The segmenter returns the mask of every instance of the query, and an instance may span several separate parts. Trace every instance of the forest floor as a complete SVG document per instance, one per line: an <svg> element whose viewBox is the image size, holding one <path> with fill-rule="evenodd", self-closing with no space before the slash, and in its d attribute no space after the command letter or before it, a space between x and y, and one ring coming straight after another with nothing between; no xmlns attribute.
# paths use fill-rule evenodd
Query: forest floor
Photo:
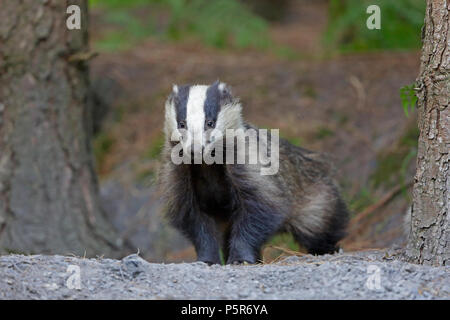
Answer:
<svg viewBox="0 0 450 320"><path fill-rule="evenodd" d="M136 255L128 256L121 260L101 259L89 259L73 257L34 255L30 256L12 255L0 257L0 299L450 299L450 268L413 265L396 259L391 251L368 251L319 256L306 255L301 257L293 256L272 264L241 266L209 266L201 262L191 263L163 264L149 263Z"/></svg>
<svg viewBox="0 0 450 320"><path fill-rule="evenodd" d="M108 111L95 140L97 166L101 181L102 198L107 212L123 237L139 249L144 258L154 262L193 261L195 254L192 247L163 221L159 215L160 207L153 185L160 164L159 155L163 139L162 131L164 102L173 83L211 83L219 78L230 84L243 103L245 120L261 127L280 128L280 135L294 144L317 151L326 152L335 160L339 181L353 217L349 230L349 235L341 244L346 251L368 248L383 248L404 243L402 222L410 202L408 192L415 169L415 152L418 134L415 112L407 118L402 108L399 91L402 86L413 83L419 71L419 52L368 52L342 55L330 52L321 39L327 20L326 1L294 2L283 20L270 25L270 34L276 43L287 46L298 54L293 57L283 57L271 52L252 49L219 49L208 47L194 40L177 42L165 41L150 37L125 50L115 51L101 51L99 56L92 61L91 70L99 111L103 105ZM292 250L298 250L290 237L275 238L264 252L268 262L284 252L274 246ZM104 13L93 10L92 29L93 45L109 28Z"/></svg>

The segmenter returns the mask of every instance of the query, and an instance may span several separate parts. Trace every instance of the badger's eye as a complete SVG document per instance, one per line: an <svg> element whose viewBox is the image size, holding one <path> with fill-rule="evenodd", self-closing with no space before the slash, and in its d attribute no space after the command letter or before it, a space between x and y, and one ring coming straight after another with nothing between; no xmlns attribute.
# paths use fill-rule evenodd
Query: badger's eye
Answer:
<svg viewBox="0 0 450 320"><path fill-rule="evenodd" d="M210 120L207 120L206 123L207 127L212 128L214 125L214 121Z"/></svg>
<svg viewBox="0 0 450 320"><path fill-rule="evenodd" d="M183 129L187 126L186 125L184 121L180 121L178 124L178 127L182 129Z"/></svg>

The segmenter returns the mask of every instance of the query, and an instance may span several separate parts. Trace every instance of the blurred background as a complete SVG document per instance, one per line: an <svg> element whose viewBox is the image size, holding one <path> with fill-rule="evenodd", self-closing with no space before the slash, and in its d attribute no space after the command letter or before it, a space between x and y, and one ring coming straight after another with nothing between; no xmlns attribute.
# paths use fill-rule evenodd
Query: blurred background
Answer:
<svg viewBox="0 0 450 320"><path fill-rule="evenodd" d="M419 72L420 35L425 13L425 1L420 0L104 0L90 0L90 38L92 49L100 54L91 63L91 77L94 99L95 159L100 181L102 203L121 236L138 249L143 257L150 261L190 261L196 258L194 249L178 232L169 227L160 213L160 202L154 186L160 164L159 157L163 142L162 132L164 103L173 83L210 83L218 79L231 85L243 102L245 118L256 126L280 129L280 135L294 144L331 155L335 161L342 190L352 214L348 237L342 243L344 250L354 250L400 246L404 243L402 221L410 205L410 188L415 169L418 133L412 85ZM281 255L302 251L289 235L278 235L264 248L264 260L269 263ZM366 8L373 3L381 7L381 30L368 30L366 26Z"/></svg>

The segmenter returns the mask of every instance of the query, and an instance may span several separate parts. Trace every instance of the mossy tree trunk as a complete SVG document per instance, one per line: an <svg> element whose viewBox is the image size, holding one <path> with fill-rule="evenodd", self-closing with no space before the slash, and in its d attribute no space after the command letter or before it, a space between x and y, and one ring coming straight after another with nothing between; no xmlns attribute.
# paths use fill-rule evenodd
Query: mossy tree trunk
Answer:
<svg viewBox="0 0 450 320"><path fill-rule="evenodd" d="M450 4L449 0L428 0L423 35L423 44L420 74L417 81L418 85L418 106L419 118L418 122L420 131L417 164L413 194L413 204L411 222L411 231L406 250L406 254L410 261L417 263L432 265L450 265L450 259L449 200L450 178L450 163L449 159L450 141L450 27L449 12Z"/></svg>
<svg viewBox="0 0 450 320"><path fill-rule="evenodd" d="M86 62L76 58L88 51L87 24L87 1L37 0L2 0L0 11L0 252L12 252L58 254L96 255L117 256L116 234L99 206L96 176L93 169L93 162L90 142L91 122L88 106L88 94L89 82ZM81 8L81 30L68 30L66 26L66 8L74 3Z"/></svg>

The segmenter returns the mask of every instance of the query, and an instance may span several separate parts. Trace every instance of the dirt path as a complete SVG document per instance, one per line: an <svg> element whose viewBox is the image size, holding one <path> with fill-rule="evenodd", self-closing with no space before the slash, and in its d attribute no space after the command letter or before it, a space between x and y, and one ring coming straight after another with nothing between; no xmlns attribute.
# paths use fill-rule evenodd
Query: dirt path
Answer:
<svg viewBox="0 0 450 320"><path fill-rule="evenodd" d="M208 266L202 263L160 264L149 263L133 254L121 260L99 259L87 259L59 256L25 256L13 255L0 257L0 299L450 299L450 267L438 268L414 265L390 258L388 253L381 251L369 251L356 253L319 256L292 257L275 264L247 266Z"/></svg>

